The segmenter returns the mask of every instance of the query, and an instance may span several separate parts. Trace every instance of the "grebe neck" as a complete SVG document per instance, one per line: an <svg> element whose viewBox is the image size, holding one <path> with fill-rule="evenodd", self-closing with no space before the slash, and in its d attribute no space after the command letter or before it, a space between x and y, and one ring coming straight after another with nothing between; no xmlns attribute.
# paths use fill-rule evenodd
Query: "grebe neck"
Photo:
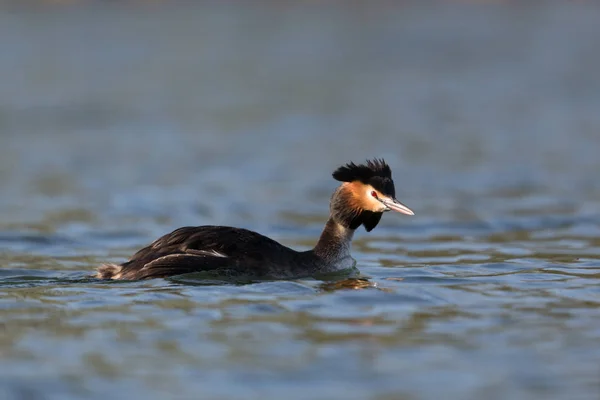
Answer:
<svg viewBox="0 0 600 400"><path fill-rule="evenodd" d="M316 245L313 250L314 254L328 261L333 261L345 258L350 256L351 243L353 236L355 230L344 226L330 216Z"/></svg>

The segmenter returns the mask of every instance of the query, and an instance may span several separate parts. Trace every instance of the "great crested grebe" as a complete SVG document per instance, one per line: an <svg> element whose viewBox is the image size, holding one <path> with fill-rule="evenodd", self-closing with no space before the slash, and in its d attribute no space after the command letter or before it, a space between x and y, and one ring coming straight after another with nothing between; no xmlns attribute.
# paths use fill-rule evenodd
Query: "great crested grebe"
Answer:
<svg viewBox="0 0 600 400"><path fill-rule="evenodd" d="M120 265L109 264L99 267L96 277L103 279L122 279L126 280L156 278L196 272L208 272L223 276L245 276L257 279L284 279L310 277L353 268L355 263L350 254L351 241L355 230L362 224L368 233L379 223L383 212L390 210L413 216L414 212L395 199L395 189L390 168L383 159L375 159L359 165L350 163L340 167L333 172L333 178L343 183L333 192L330 203L330 216L316 245L312 250L300 252L291 249L261 234L241 228L218 226L183 227L163 236L139 251L128 261Z"/></svg>

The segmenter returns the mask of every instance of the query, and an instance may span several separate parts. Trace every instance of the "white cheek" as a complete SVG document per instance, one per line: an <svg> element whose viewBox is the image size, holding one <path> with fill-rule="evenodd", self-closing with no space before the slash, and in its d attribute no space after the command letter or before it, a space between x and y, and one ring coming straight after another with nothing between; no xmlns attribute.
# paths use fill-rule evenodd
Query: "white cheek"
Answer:
<svg viewBox="0 0 600 400"><path fill-rule="evenodd" d="M372 211L384 211L386 208L379 200L373 197L371 193L374 190L370 189L366 191L366 198L369 200L367 201L369 206Z"/></svg>

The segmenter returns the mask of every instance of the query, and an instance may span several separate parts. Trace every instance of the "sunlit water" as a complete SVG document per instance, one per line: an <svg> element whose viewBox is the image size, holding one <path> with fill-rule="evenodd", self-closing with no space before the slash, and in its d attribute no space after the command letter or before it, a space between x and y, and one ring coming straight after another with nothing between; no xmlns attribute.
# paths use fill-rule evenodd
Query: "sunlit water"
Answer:
<svg viewBox="0 0 600 400"><path fill-rule="evenodd" d="M194 6L189 3L97 3L27 8L13 1L0 14L3 55L0 61L0 393L1 399L136 398L259 399L597 399L600 395L600 84L600 8L592 2L420 6L402 2L367 7L360 3L317 8L316 3ZM415 217L386 214L373 233L357 232L353 248L361 279L266 282L244 285L216 285L186 277L138 282L102 282L89 277L101 262L120 262L156 237L182 225L223 224L255 229L299 250L312 247L326 219L329 196L336 184L329 175L340 163L384 156L392 166L399 199L416 211Z"/></svg>

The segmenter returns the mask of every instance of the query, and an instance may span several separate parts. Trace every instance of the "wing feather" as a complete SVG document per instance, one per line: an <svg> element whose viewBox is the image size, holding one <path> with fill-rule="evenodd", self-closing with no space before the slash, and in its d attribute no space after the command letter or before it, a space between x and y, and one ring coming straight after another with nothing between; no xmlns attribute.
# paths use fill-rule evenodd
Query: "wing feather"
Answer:
<svg viewBox="0 0 600 400"><path fill-rule="evenodd" d="M222 257L183 254L174 254L158 258L148 263L143 267L135 272L135 279L142 279L162 277L182 274L200 271L208 271L215 270L228 264L223 262L226 258Z"/></svg>
<svg viewBox="0 0 600 400"><path fill-rule="evenodd" d="M271 249L279 250L284 246L258 233L243 229L223 226L198 226L196 227L183 227L161 237L137 252L126 262L122 264L118 271L103 269L98 276L115 279L142 279L168 276L201 271L212 271L217 269L240 268L240 263L248 266L262 263L264 258L262 252Z"/></svg>

